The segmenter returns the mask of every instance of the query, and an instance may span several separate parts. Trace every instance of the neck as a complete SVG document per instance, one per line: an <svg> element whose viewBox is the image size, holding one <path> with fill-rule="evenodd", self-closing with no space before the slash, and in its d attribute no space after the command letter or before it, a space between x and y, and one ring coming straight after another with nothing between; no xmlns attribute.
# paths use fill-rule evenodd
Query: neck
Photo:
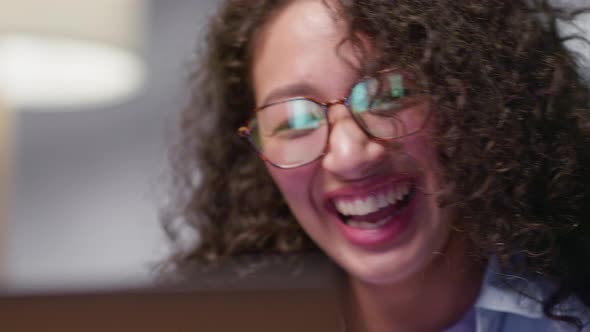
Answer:
<svg viewBox="0 0 590 332"><path fill-rule="evenodd" d="M354 278L350 278L351 292L351 306L347 312L348 330L352 332L363 331L371 332L376 331L413 331L420 332L441 331L451 326L461 319L473 304L478 296L486 266L469 256L466 241L455 234L449 241L443 253L436 254L426 269L402 282L394 284L379 285L369 284Z"/></svg>

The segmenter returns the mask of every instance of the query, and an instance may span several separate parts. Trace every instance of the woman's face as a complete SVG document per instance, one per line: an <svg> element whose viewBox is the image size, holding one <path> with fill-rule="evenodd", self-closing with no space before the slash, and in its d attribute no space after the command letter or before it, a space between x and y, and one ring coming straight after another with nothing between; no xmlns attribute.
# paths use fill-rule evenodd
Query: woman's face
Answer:
<svg viewBox="0 0 590 332"><path fill-rule="evenodd" d="M442 252L450 233L450 213L438 207L435 193L440 189L436 153L431 143L433 120L429 121L424 129L413 135L398 139L387 146L369 138L360 128L343 105L333 105L329 111L330 130L327 153L316 162L295 169L279 169L269 164L268 169L298 221L311 238L334 260L353 277L365 282L377 284L400 282L425 269L436 254ZM260 32L255 40L252 72L257 106L302 95L324 102L348 96L352 87L360 78L358 74L359 60L350 44L339 45L346 33L346 24L336 16L336 12L318 0L293 1L269 21ZM425 112L429 106L425 100L416 106L416 112Z"/></svg>

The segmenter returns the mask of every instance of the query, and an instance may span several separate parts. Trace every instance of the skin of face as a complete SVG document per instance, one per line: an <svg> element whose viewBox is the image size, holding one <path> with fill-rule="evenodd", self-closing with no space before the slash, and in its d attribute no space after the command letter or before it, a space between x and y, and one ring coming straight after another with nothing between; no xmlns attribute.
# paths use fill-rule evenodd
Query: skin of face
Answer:
<svg viewBox="0 0 590 332"><path fill-rule="evenodd" d="M403 284L427 272L435 257L444 252L451 236L451 212L437 206L436 193L440 188L436 151L431 143L434 120L430 119L425 128L413 135L398 139L387 145L371 139L360 129L344 105L333 105L329 111L330 131L327 153L317 161L295 169L280 169L268 164L269 171L299 223L313 240L354 279L367 284L379 285ZM357 68L360 63L351 44L338 45L346 35L346 23L337 16L333 8L329 8L321 1L305 0L292 2L282 9L261 29L254 42L252 76L257 106L284 99L303 96L322 101L329 101L347 96L355 83L360 79ZM333 197L343 190L354 195L363 195L370 183L394 181L399 178L410 178L415 187L415 207L405 230L390 241L374 246L364 246L353 243L343 234L338 217L326 207L326 197ZM426 100L416 107L425 112L430 106Z"/></svg>

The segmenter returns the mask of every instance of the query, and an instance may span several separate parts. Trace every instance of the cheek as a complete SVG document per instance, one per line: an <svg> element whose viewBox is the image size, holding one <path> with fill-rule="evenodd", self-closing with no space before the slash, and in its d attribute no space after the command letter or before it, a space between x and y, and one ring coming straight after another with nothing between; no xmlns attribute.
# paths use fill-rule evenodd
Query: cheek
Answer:
<svg viewBox="0 0 590 332"><path fill-rule="evenodd" d="M434 142L434 137L435 127L432 117L429 122L417 133L406 138L404 145L405 152L415 160L420 168L420 171L437 178L440 176L440 168L438 158L437 148Z"/></svg>
<svg viewBox="0 0 590 332"><path fill-rule="evenodd" d="M267 165L270 174L282 193L284 198L292 210L294 212L310 204L311 190L314 186L314 175L317 168L316 162L311 164L293 169L280 169L268 164Z"/></svg>
<svg viewBox="0 0 590 332"><path fill-rule="evenodd" d="M406 162L417 166L421 172L430 172L436 169L437 167L436 149L432 141L432 137L428 131L424 130L413 135L403 138L400 151L406 157L413 161L412 163L403 160L402 156L397 156L396 161L400 163Z"/></svg>

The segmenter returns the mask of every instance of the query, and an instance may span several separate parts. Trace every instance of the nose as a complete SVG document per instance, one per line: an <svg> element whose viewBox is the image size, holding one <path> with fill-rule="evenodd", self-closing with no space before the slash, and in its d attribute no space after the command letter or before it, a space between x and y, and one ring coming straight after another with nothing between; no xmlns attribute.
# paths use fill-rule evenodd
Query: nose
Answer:
<svg viewBox="0 0 590 332"><path fill-rule="evenodd" d="M386 147L380 143L372 139L363 131L352 117L345 105L339 104L335 104L330 107L329 118L331 128L328 140L328 146L327 151L322 160L322 167L329 172L343 180L351 181L368 177L375 171L378 164L385 159L386 151Z"/></svg>

